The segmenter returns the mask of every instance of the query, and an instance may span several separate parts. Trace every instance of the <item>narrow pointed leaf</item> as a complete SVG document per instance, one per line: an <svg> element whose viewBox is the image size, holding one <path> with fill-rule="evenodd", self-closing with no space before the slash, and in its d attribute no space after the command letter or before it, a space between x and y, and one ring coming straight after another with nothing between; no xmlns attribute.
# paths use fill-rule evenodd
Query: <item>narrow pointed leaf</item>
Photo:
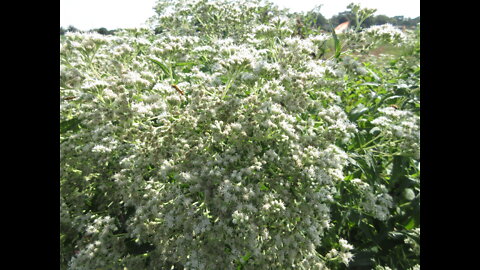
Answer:
<svg viewBox="0 0 480 270"><path fill-rule="evenodd" d="M157 65L163 70L161 71L164 71L166 75L170 76L170 70L162 63L157 60L156 60L152 58L147 58L151 61Z"/></svg>

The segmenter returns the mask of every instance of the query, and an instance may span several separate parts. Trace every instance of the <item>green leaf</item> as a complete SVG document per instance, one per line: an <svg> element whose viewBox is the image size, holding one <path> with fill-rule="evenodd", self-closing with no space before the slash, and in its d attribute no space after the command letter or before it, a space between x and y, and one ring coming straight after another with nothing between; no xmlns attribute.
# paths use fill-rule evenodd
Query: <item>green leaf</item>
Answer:
<svg viewBox="0 0 480 270"><path fill-rule="evenodd" d="M358 227L363 234L364 237L368 239L373 239L374 237L368 224L363 221L362 221L359 225Z"/></svg>
<svg viewBox="0 0 480 270"><path fill-rule="evenodd" d="M377 253L376 249L375 251L360 251L356 253L354 257L352 262L348 266L352 268L350 269L355 269L355 267L359 268L360 269L373 269L374 263L372 259L375 257L375 253Z"/></svg>
<svg viewBox="0 0 480 270"><path fill-rule="evenodd" d="M379 86L382 84L371 82L367 82L359 84L361 86Z"/></svg>
<svg viewBox="0 0 480 270"><path fill-rule="evenodd" d="M251 256L251 252L248 251L247 254L242 257L242 262L245 263L249 260Z"/></svg>
<svg viewBox="0 0 480 270"><path fill-rule="evenodd" d="M400 232L389 232L388 234L389 238L396 239L400 239L404 237L404 234Z"/></svg>
<svg viewBox="0 0 480 270"><path fill-rule="evenodd" d="M63 134L67 132L68 131L76 131L80 129L80 120L77 118L72 118L74 119L67 120L60 123L60 134Z"/></svg>
<svg viewBox="0 0 480 270"><path fill-rule="evenodd" d="M372 177L375 177L377 174L377 170L374 157L372 153L371 152L367 152L364 156L365 161L368 166L368 170L365 170L369 172Z"/></svg>
<svg viewBox="0 0 480 270"><path fill-rule="evenodd" d="M332 31L332 34L334 39L335 55L334 57L337 59L340 57L341 51L341 44L339 39L338 38L337 33L336 35L335 31Z"/></svg>
<svg viewBox="0 0 480 270"><path fill-rule="evenodd" d="M359 105L350 111L349 116L349 117L351 121L355 121L362 115L368 111L370 110L362 104L360 103Z"/></svg>
<svg viewBox="0 0 480 270"><path fill-rule="evenodd" d="M379 76L373 71L370 69L366 67L364 68L371 74L375 81L379 81L381 80Z"/></svg>
<svg viewBox="0 0 480 270"><path fill-rule="evenodd" d="M382 130L378 127L374 127L368 132L371 134L375 136L379 134L381 131Z"/></svg>
<svg viewBox="0 0 480 270"><path fill-rule="evenodd" d="M401 180L403 178L407 178L407 180L409 179L405 176L407 175L406 168L408 165L408 158L403 157L399 156L394 156L392 170L390 180L393 182L397 182Z"/></svg>
<svg viewBox="0 0 480 270"><path fill-rule="evenodd" d="M413 218L412 217L406 225L405 224L405 229L410 230L414 228L415 226L415 219Z"/></svg>
<svg viewBox="0 0 480 270"><path fill-rule="evenodd" d="M178 62L174 65L179 66L192 66L196 64L193 62Z"/></svg>
<svg viewBox="0 0 480 270"><path fill-rule="evenodd" d="M167 67L167 66L157 60L151 58L147 58L151 61L157 65L163 70L161 71L164 71L166 75L171 76L171 72L170 71Z"/></svg>
<svg viewBox="0 0 480 270"><path fill-rule="evenodd" d="M394 95L392 96L387 97L383 100L385 101L393 99L402 98L404 98L404 96L396 95Z"/></svg>
<svg viewBox="0 0 480 270"><path fill-rule="evenodd" d="M405 199L410 201L414 199L415 198L415 194L413 190L411 188L407 188L403 191L403 195Z"/></svg>
<svg viewBox="0 0 480 270"><path fill-rule="evenodd" d="M266 191L270 189L264 184L264 183L260 183L260 190L262 191Z"/></svg>

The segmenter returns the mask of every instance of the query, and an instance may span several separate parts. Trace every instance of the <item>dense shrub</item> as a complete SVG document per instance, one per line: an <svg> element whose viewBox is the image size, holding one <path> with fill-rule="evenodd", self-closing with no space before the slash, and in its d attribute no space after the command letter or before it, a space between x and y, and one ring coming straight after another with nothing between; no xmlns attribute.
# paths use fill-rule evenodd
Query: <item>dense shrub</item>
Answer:
<svg viewBox="0 0 480 270"><path fill-rule="evenodd" d="M419 91L418 32L400 32L390 27L375 27L338 36L324 34L299 36L295 34L295 21L271 4L247 0L237 1L158 1L151 28L118 30L113 36L67 32L60 45L61 142L61 269L345 269L348 264L353 269L419 269ZM387 41L403 50L400 56L372 56L364 52Z"/></svg>

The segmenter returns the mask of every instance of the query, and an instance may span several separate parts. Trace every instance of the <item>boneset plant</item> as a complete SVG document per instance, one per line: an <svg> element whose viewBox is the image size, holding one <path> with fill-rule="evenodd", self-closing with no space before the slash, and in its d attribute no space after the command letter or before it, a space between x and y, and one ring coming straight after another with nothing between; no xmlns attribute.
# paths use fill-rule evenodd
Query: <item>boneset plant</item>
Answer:
<svg viewBox="0 0 480 270"><path fill-rule="evenodd" d="M401 83L381 73L390 67L401 75L408 61L377 65L378 71L348 53L327 59L315 58L324 43L332 37L327 34L309 35L303 38L295 35L295 22L270 3L257 1L158 1L151 28L118 30L112 37L91 33L66 33L60 49L61 120L60 149L61 189L60 208L62 269L344 269L348 266L368 266L411 268L418 264L419 223L415 218L419 195L418 144L418 112L408 109L415 104L415 92L393 94ZM393 240L404 244L390 253L383 251ZM394 100L402 107L397 111L389 106ZM418 85L418 81L409 77L410 84Z"/></svg>

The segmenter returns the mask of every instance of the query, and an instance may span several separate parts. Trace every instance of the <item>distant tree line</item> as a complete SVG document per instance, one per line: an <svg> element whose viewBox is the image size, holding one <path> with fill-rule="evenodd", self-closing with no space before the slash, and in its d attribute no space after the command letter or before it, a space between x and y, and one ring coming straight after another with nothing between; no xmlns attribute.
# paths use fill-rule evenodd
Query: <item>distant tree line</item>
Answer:
<svg viewBox="0 0 480 270"><path fill-rule="evenodd" d="M109 30L103 27L100 28L97 28L89 30L89 32L96 32L103 35L112 35L119 29ZM64 35L67 32L80 32L80 30L75 27L71 25L66 29L60 26L60 35Z"/></svg>
<svg viewBox="0 0 480 270"><path fill-rule="evenodd" d="M326 19L320 12L321 5L304 14L300 13L291 13L290 16L296 17L298 26L302 28L308 32L312 29L322 30L328 32L341 23L346 21L350 21L350 25L355 28L356 24L355 15L351 10L341 12L333 16L329 19ZM399 16L389 17L385 15L368 16L361 25L364 27L369 27L373 25L379 25L388 23L396 26L408 28L415 28L418 23L420 23L420 17L412 18L406 18L403 16ZM112 35L119 29L109 30L103 27L89 30L91 32L96 32L103 35ZM60 35L63 35L67 32L79 32L80 30L71 25L66 29L60 26Z"/></svg>
<svg viewBox="0 0 480 270"><path fill-rule="evenodd" d="M355 14L352 10L343 11L333 16L329 19L326 18L321 14L320 9L321 6L317 6L317 7L308 12L304 14L298 13L293 13L293 16L297 16L297 23L305 26L311 28L320 29L324 31L330 31L338 25L344 22L349 21L351 26L354 27L356 26ZM374 15L376 16L371 16L365 19L361 25L363 27L369 27L375 25L380 25L388 23L396 26L408 28L415 28L420 21L420 17L412 18L407 18L403 16L399 16L389 17L385 15Z"/></svg>
<svg viewBox="0 0 480 270"><path fill-rule="evenodd" d="M407 28L414 28L420 21L420 17L412 18L406 18L403 16L399 16L389 17L385 15L378 15L369 17L362 23L362 27L369 27L375 25L380 25L388 23L397 26L404 26ZM355 20L353 16L350 12L343 12L331 17L330 22L334 27L339 24L348 20L351 22L352 26L355 26Z"/></svg>

